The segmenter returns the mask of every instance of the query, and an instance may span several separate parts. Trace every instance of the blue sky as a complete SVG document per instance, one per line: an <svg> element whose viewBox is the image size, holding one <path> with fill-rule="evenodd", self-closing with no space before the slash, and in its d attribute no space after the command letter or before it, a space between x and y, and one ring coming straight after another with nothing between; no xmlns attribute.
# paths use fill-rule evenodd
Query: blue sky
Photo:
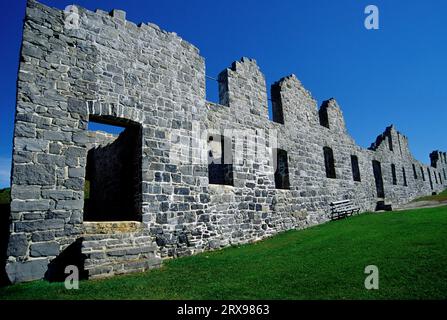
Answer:
<svg viewBox="0 0 447 320"><path fill-rule="evenodd" d="M445 14L447 10L447 0L398 0L388 1L338 0L285 0L278 2L254 0L246 1L186 1L96 0L78 0L74 3L92 10L97 8L108 10L115 8L127 11L127 19L136 22L152 22L169 31L173 31L199 48L206 61L207 74L213 77L240 57L245 56L256 59L266 77L267 86L283 77L294 72L319 103L334 96L342 107L349 132L360 146L367 147L392 122L403 133L409 137L411 150L418 160L428 163L428 153L436 149L447 150L447 143L444 137L447 117L447 50ZM18 61L25 0L1 1L2 20L0 19L2 46L0 53L1 76L0 83L2 90L0 97L0 188L9 185L9 179ZM371 31L364 28L364 8L369 4L377 5L380 11L380 29ZM57 0L41 0L45 4L62 9L74 1ZM210 100L216 100L218 85L209 80L208 96Z"/></svg>

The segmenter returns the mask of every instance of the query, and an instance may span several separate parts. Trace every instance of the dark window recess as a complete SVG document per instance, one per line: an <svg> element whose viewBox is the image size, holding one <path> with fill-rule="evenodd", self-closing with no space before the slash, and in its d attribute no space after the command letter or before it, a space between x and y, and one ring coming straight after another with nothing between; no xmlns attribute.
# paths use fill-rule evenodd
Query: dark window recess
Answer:
<svg viewBox="0 0 447 320"><path fill-rule="evenodd" d="M84 221L136 221L141 220L142 208L142 179L141 175L142 149L142 132L140 124L130 124L123 120L90 116L89 131L96 131L95 138L92 148L87 153L84 200ZM97 130L113 134L105 135ZM117 125L121 126L120 130L116 131ZM94 123L99 121L100 125ZM105 128L110 127L110 131Z"/></svg>
<svg viewBox="0 0 447 320"><path fill-rule="evenodd" d="M430 186L432 190L434 189L433 185L433 181L431 175L430 169L428 167L427 170L428 176L429 178Z"/></svg>
<svg viewBox="0 0 447 320"><path fill-rule="evenodd" d="M231 140L223 136L219 135L214 135L208 137L208 175L210 184L233 185L233 174L232 151L232 147Z"/></svg>
<svg viewBox="0 0 447 320"><path fill-rule="evenodd" d="M275 187L278 189L290 189L289 173L287 152L283 150L279 149L273 149L274 153L273 154L274 158L275 180Z"/></svg>
<svg viewBox="0 0 447 320"><path fill-rule="evenodd" d="M284 115L282 103L280 93L280 88L279 84L273 84L271 87L271 93L272 109L272 113L273 121L277 123L284 124Z"/></svg>
<svg viewBox="0 0 447 320"><path fill-rule="evenodd" d="M397 185L397 181L396 168L394 164L391 164L392 179L392 183L393 185Z"/></svg>
<svg viewBox="0 0 447 320"><path fill-rule="evenodd" d="M325 106L322 106L319 110L319 119L320 125L326 127L326 128L330 128L329 123L329 119L327 109Z"/></svg>
<svg viewBox="0 0 447 320"><path fill-rule="evenodd" d="M447 177L445 169L443 169L444 179L445 180L447 180Z"/></svg>
<svg viewBox="0 0 447 320"><path fill-rule="evenodd" d="M436 168L437 168L437 166L439 159L439 152L435 152L437 151L430 153L431 165L431 167Z"/></svg>
<svg viewBox="0 0 447 320"><path fill-rule="evenodd" d="M406 174L406 171L404 167L402 167L403 180L403 184L404 186L408 186Z"/></svg>
<svg viewBox="0 0 447 320"><path fill-rule="evenodd" d="M436 184L439 184L437 176L436 171L434 171L433 174L434 175Z"/></svg>
<svg viewBox="0 0 447 320"><path fill-rule="evenodd" d="M422 167L420 167L422 177L423 181L426 181L425 176L425 175L424 171Z"/></svg>
<svg viewBox="0 0 447 320"><path fill-rule="evenodd" d="M412 164L413 172L415 181L416 179L417 181L418 177L417 172L415 164Z"/></svg>
<svg viewBox="0 0 447 320"><path fill-rule="evenodd" d="M219 104L226 106L229 106L229 95L228 78L227 69L223 70L218 76L217 80L218 84Z"/></svg>
<svg viewBox="0 0 447 320"><path fill-rule="evenodd" d="M438 176L439 174L439 179L441 186L443 183L441 173L439 171Z"/></svg>
<svg viewBox="0 0 447 320"><path fill-rule="evenodd" d="M383 181L382 171L381 168L381 164L379 161L373 160L372 162L374 175L376 188L378 198L384 198L385 196Z"/></svg>
<svg viewBox="0 0 447 320"><path fill-rule="evenodd" d="M328 147L324 147L323 149L324 153L324 157L326 173L326 177L329 178L335 179L336 177L335 164L334 160L333 151L332 149Z"/></svg>
<svg viewBox="0 0 447 320"><path fill-rule="evenodd" d="M392 151L393 151L393 144L391 132L389 132L388 138L389 150Z"/></svg>
<svg viewBox="0 0 447 320"><path fill-rule="evenodd" d="M358 157L354 155L351 155L351 163L353 178L354 181L356 181L360 182L361 180L360 171L359 166Z"/></svg>

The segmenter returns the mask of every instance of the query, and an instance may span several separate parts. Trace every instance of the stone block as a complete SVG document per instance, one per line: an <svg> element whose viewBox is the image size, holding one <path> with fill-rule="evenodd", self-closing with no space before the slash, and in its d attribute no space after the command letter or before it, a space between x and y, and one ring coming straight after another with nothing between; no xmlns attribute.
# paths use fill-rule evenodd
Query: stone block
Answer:
<svg viewBox="0 0 447 320"><path fill-rule="evenodd" d="M71 142L72 138L72 134L71 132L55 131L45 131L43 136L45 140L51 141L70 142Z"/></svg>
<svg viewBox="0 0 447 320"><path fill-rule="evenodd" d="M43 140L31 138L16 138L15 141L14 145L16 150L21 151L40 152L44 152L48 149L49 143L47 140Z"/></svg>
<svg viewBox="0 0 447 320"><path fill-rule="evenodd" d="M15 232L24 232L45 231L55 229L63 229L64 227L64 220L60 219L45 219L47 220L27 221L23 221L15 222L14 224L15 228Z"/></svg>
<svg viewBox="0 0 447 320"><path fill-rule="evenodd" d="M51 205L50 200L12 200L11 205L11 211L19 212L28 211L45 211L50 209Z"/></svg>
<svg viewBox="0 0 447 320"><path fill-rule="evenodd" d="M125 21L126 19L126 12L122 10L113 9L110 14L113 17L118 19L122 21Z"/></svg>
<svg viewBox="0 0 447 320"><path fill-rule="evenodd" d="M30 249L30 256L33 257L38 257L57 256L60 252L60 245L56 242L41 242L39 243L35 243L31 244Z"/></svg>
<svg viewBox="0 0 447 320"><path fill-rule="evenodd" d="M40 186L55 185L55 168L48 165L34 164L22 164L14 166L13 177L13 183L23 185L42 185Z"/></svg>
<svg viewBox="0 0 447 320"><path fill-rule="evenodd" d="M69 168L68 172L68 176L71 178L83 178L85 175L85 169L81 167L82 168Z"/></svg>
<svg viewBox="0 0 447 320"><path fill-rule="evenodd" d="M41 187L37 186L16 185L12 188L11 193L11 197L15 199L24 200L35 199L39 199L41 196Z"/></svg>
<svg viewBox="0 0 447 320"><path fill-rule="evenodd" d="M47 270L48 263L48 259L35 259L24 262L11 262L7 263L6 267L6 271L9 279L12 283L23 282L41 279L43 278L45 273Z"/></svg>
<svg viewBox="0 0 447 320"><path fill-rule="evenodd" d="M28 243L26 234L20 233L22 234L12 234L9 239L7 254L9 256L16 256L14 257L25 256L27 253L28 247Z"/></svg>

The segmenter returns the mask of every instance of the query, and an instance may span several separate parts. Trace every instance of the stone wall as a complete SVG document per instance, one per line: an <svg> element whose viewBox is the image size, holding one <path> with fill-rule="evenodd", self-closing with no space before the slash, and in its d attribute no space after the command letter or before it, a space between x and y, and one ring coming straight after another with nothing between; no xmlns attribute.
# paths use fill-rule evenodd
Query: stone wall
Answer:
<svg viewBox="0 0 447 320"><path fill-rule="evenodd" d="M17 108L14 136L10 238L6 270L11 281L17 282L50 277L55 266L73 263L85 269L87 276L109 275L158 267L162 258L193 254L205 250L254 241L294 228L304 228L329 220L329 202L351 198L363 211L376 209L379 203L397 206L416 198L446 189L446 153L433 152L431 166L427 166L414 159L409 150L407 138L390 126L369 150L359 147L347 132L341 110L334 98L325 101L319 110L314 99L293 74L272 84L272 102L276 123L268 119L266 81L255 60L244 58L219 74L219 105L205 101L205 63L196 48L173 33L166 32L151 24L136 25L125 18L125 12L118 10L93 12L77 7L79 18L75 24L67 24L68 14L30 0L27 5L18 78ZM100 118L104 122L141 127L140 147L134 160L140 161L141 195L136 195L142 212L134 222L84 222L84 189L88 151L95 145L101 144L88 130L88 121ZM231 153L232 182L227 185L210 184L208 176L208 135L221 135L231 142L226 154ZM287 153L289 188L275 189L274 149ZM373 160L381 162L385 198L378 198L372 164ZM323 147L332 148L336 179L326 177ZM351 166L351 155L357 155L361 181L354 181ZM391 164L397 167L397 185L392 185ZM407 185L403 185L403 168L405 169ZM413 164L418 174L413 176Z"/></svg>

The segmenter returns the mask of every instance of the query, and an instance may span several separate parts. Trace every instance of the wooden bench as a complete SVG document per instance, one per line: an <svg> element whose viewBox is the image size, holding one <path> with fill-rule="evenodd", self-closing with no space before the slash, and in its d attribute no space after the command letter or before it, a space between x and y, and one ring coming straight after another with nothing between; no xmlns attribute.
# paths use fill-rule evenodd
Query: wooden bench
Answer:
<svg viewBox="0 0 447 320"><path fill-rule="evenodd" d="M343 218L349 216L353 215L355 213L359 213L360 209L360 208L355 206L352 202L351 200L340 200L342 201L337 201L333 202L330 204L331 208L331 220L335 220Z"/></svg>

